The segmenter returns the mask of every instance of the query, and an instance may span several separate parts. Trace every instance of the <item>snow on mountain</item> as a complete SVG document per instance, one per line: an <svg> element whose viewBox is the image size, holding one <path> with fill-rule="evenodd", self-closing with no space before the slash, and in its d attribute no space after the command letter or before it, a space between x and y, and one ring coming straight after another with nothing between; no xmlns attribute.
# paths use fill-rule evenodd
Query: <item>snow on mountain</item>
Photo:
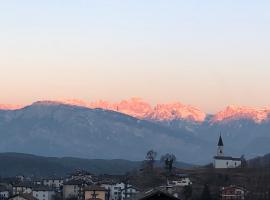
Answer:
<svg viewBox="0 0 270 200"><path fill-rule="evenodd" d="M144 119L158 121L163 121L180 120L184 119L185 120L189 120L197 122L201 122L205 120L206 114L198 109L192 106L182 104L178 102L169 104L158 104L153 107L148 103L139 98L132 98L128 100L123 100L118 103L111 103L106 101L88 102L83 101L79 100L66 100L61 102L68 104L80 106L91 108L102 108L102 109L115 111L129 115L140 119Z"/></svg>
<svg viewBox="0 0 270 200"><path fill-rule="evenodd" d="M77 99L72 99L52 101L41 101L34 103L45 104L65 104L79 106L93 109L100 108L105 110L109 110L119 112L136 118L141 119L160 122L164 121L183 120L201 123L206 121L210 121L212 123L218 123L230 120L234 120L245 119L252 120L256 123L261 123L265 121L269 118L270 114L270 107L260 108L256 108L244 106L237 106L231 105L219 112L215 114L208 119L206 113L197 108L193 106L181 104L179 102L163 104L158 104L153 106L140 98L132 98L127 100L123 100L119 102L113 103L106 101L101 100L94 102L90 102ZM19 109L25 107L21 105L0 104L0 110L14 110Z"/></svg>
<svg viewBox="0 0 270 200"><path fill-rule="evenodd" d="M225 110L219 112L215 115L214 116L211 121L215 123L216 122L220 122L229 120L244 119L248 119L252 120L257 123L260 123L267 120L270 114L270 108L255 108L242 106L238 106L230 105L232 106L228 106Z"/></svg>
<svg viewBox="0 0 270 200"><path fill-rule="evenodd" d="M206 114L198 109L194 107L181 104L182 103L174 103L170 104L159 104L155 106L153 111L150 117L150 119L160 121L166 121L179 120L184 119L198 122L202 122L205 120Z"/></svg>

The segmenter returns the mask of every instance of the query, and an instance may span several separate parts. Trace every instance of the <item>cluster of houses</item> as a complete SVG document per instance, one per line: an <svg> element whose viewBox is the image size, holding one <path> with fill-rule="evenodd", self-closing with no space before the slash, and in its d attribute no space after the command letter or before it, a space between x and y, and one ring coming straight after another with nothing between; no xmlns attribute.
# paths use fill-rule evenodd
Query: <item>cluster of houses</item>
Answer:
<svg viewBox="0 0 270 200"><path fill-rule="evenodd" d="M70 200L137 200L160 199L183 199L181 195L185 186L191 186L192 184L188 174L176 174L175 179L169 180L164 186L146 191L143 191L136 187L128 183L128 181L120 181L120 179L104 177L101 178L82 170L77 170L66 178L56 178L58 177L40 179L30 178L26 178L22 176L18 176L15 178L6 178L0 180L0 200ZM241 159L224 155L224 146L221 135L217 146L217 154L214 158L214 168L235 168L241 166ZM243 188L235 186L221 187L220 196L222 200L233 199L244 199L246 192Z"/></svg>
<svg viewBox="0 0 270 200"><path fill-rule="evenodd" d="M15 178L3 178L0 182L0 200L56 200L60 199L67 200L123 200L142 199L147 196L152 196L152 194L157 192L150 190L148 191L142 191L136 187L128 183L128 181L120 181L115 178L111 178L105 177L101 178L82 170L78 170L71 174L70 174L68 178L53 178L35 179L25 178L22 176L18 176ZM163 191L164 195L168 195L174 198L174 199L178 197L177 191L175 188L191 185L192 183L187 175L183 174L179 174L177 179L169 181L166 186L162 186L156 191ZM171 193L168 194L168 189Z"/></svg>
<svg viewBox="0 0 270 200"><path fill-rule="evenodd" d="M121 200L129 198L136 195L140 191L135 187L126 183L109 180L98 180L97 177L85 171L78 170L65 179L61 178L47 178L40 180L26 180L20 176L15 178L9 178L3 179L0 183L0 200L44 200L67 199L72 199L87 200L91 199L110 200Z"/></svg>

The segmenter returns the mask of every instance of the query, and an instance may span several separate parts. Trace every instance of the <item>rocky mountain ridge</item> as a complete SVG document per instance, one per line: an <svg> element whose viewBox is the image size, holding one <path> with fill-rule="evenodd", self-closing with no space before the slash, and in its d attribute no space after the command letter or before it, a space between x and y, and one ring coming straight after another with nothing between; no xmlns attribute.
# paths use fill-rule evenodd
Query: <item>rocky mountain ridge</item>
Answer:
<svg viewBox="0 0 270 200"><path fill-rule="evenodd" d="M93 109L98 108L114 111L129 115L136 118L141 119L153 121L165 121L184 120L202 123L209 119L212 123L216 123L225 122L231 120L248 119L253 121L256 123L261 123L265 121L269 120L270 112L270 107L258 108L249 107L245 106L239 106L231 105L227 107L223 110L213 115L209 118L209 115L197 108L193 106L189 105L185 105L179 102L158 104L153 106L140 98L132 98L127 100L123 100L117 103L111 103L107 101L99 100L101 101L92 102L82 101L84 100L73 99L54 101L42 101L40 102L54 103L54 102L58 103L71 105L80 106ZM19 109L25 107L20 105L0 104L0 110L14 110Z"/></svg>

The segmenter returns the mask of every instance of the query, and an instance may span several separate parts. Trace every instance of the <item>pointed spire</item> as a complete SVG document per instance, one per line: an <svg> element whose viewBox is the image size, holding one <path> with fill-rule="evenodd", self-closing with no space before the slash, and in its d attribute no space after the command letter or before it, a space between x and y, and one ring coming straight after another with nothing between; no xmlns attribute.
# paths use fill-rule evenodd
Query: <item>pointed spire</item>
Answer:
<svg viewBox="0 0 270 200"><path fill-rule="evenodd" d="M222 137L221 136L221 132L220 135L218 143L218 146L224 146L223 143Z"/></svg>

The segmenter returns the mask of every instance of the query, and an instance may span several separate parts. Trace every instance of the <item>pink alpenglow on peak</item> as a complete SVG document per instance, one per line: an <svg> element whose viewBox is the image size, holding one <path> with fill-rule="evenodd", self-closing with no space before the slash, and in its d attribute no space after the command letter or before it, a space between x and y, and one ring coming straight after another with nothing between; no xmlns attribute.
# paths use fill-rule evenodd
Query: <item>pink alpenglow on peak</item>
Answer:
<svg viewBox="0 0 270 200"><path fill-rule="evenodd" d="M213 117L212 122L218 122L226 120L239 119L250 119L257 123L260 123L268 119L270 114L270 107L262 108L255 108L242 106L238 106L230 105L232 106L228 106L224 111L219 112Z"/></svg>
<svg viewBox="0 0 270 200"><path fill-rule="evenodd" d="M206 114L197 108L188 105L184 105L180 103L176 102L177 103L165 104L159 104L155 106L151 116L150 118L153 120L164 121L170 121L174 120L185 119L198 122L202 122L205 120L206 116Z"/></svg>
<svg viewBox="0 0 270 200"><path fill-rule="evenodd" d="M100 100L96 102L87 102L80 100L72 99L74 100L65 100L61 102L72 105L81 106L94 109L95 108L99 108L107 110L111 110L132 116L140 119L144 119L158 121L168 121L180 119L185 119L198 122L203 122L206 116L206 114L195 107L184 105L180 103L164 104L159 104L153 107L151 105L140 98L135 97L130 99L121 101L117 103L112 103L105 101Z"/></svg>
<svg viewBox="0 0 270 200"><path fill-rule="evenodd" d="M5 104L0 104L0 110L15 110L20 109L24 107L23 105L19 105Z"/></svg>

